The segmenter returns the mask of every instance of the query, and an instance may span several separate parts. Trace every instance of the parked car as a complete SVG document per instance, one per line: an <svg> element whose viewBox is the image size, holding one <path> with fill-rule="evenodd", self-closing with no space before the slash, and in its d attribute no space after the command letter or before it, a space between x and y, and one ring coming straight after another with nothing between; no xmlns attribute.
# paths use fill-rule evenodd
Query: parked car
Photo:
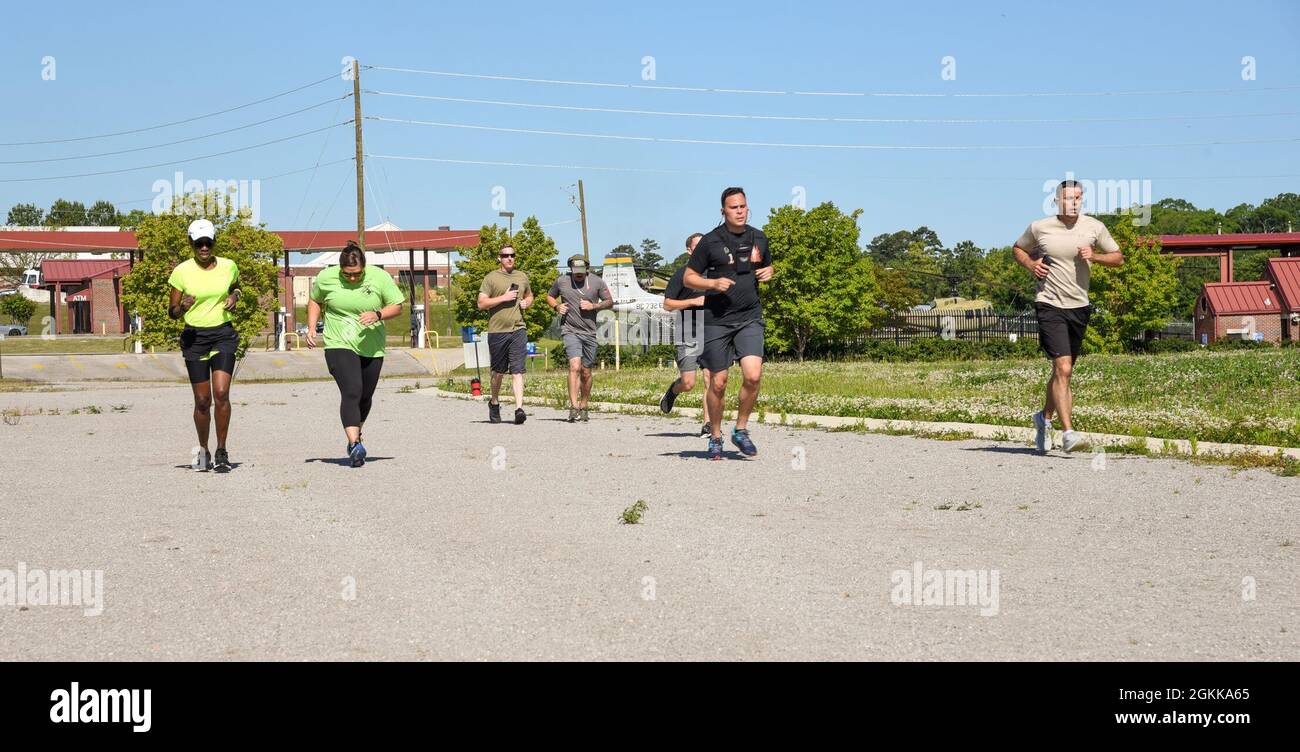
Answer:
<svg viewBox="0 0 1300 752"><path fill-rule="evenodd" d="M0 326L0 336L25 336L28 331L26 325L16 324L4 324Z"/></svg>

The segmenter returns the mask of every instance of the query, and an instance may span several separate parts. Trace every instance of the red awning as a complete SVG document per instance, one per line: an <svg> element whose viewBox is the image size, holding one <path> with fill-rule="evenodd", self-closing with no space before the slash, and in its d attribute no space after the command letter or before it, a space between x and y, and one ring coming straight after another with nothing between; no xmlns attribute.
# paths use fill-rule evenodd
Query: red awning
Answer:
<svg viewBox="0 0 1300 752"><path fill-rule="evenodd" d="M66 303L83 302L89 302L91 299L91 289L84 289L73 293L68 294L65 299Z"/></svg>
<svg viewBox="0 0 1300 752"><path fill-rule="evenodd" d="M1204 284L1204 294L1208 299L1211 309L1218 315L1276 314L1281 312L1278 296L1271 283L1267 281L1255 282L1209 283Z"/></svg>

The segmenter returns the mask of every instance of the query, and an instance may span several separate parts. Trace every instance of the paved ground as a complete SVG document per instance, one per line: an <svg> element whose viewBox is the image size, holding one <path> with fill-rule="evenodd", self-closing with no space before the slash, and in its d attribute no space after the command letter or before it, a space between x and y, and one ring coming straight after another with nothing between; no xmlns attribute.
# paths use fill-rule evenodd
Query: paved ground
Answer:
<svg viewBox="0 0 1300 752"><path fill-rule="evenodd" d="M198 474L186 469L193 441L186 387L89 386L85 391L0 394L0 408L42 413L1 424L0 599L6 568L103 570L104 611L93 617L72 606L0 606L0 659L1004 659L1300 659L1300 479L1161 460L1032 455L1019 445L755 427L759 458L710 463L692 421L596 414L589 425L568 425L556 411L538 409L523 427L487 424L485 406L383 383L366 436L373 460L361 470L342 466L334 387L329 383L237 384L232 474ZM894 605L911 588L894 573L915 568L983 571L998 581L995 616L976 605ZM649 506L640 525L618 525L619 513L640 498Z"/></svg>
<svg viewBox="0 0 1300 752"><path fill-rule="evenodd" d="M72 381L87 382L97 380L148 382L174 381L184 384L187 379L184 362L179 351L153 354L5 355L3 365L6 378L56 383ZM251 349L237 366L236 379L304 379L329 378L322 348L280 352ZM384 369L387 375L419 376L445 372L463 365L463 352L460 348L428 349L387 348Z"/></svg>

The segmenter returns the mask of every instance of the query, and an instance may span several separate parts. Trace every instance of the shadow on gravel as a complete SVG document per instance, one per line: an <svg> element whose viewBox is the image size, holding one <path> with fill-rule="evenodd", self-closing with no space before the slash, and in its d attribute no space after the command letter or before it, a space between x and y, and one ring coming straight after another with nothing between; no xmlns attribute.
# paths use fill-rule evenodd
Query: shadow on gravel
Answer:
<svg viewBox="0 0 1300 752"><path fill-rule="evenodd" d="M1059 454L1050 452L1046 454L1040 455L1037 450L1031 447L1011 447L992 446L988 447L971 447L963 448L962 451L976 451L1006 454L1012 454L1038 456L1049 459L1055 459L1062 460L1071 459L1068 455Z"/></svg>
<svg viewBox="0 0 1300 752"><path fill-rule="evenodd" d="M681 433L651 433L643 434L647 437L687 438L702 438L698 432L683 432Z"/></svg>
<svg viewBox="0 0 1300 752"><path fill-rule="evenodd" d="M677 457L687 459L702 459L709 460L709 455L707 450L695 451L687 451L677 452L663 452L658 456ZM734 460L753 461L749 458L738 452L734 451L724 451L723 456L723 460Z"/></svg>
<svg viewBox="0 0 1300 752"><path fill-rule="evenodd" d="M351 461L347 458L310 458L303 461L306 463L311 463L316 462L351 467ZM393 457L375 456L368 456L366 459L366 465L374 462L394 459Z"/></svg>

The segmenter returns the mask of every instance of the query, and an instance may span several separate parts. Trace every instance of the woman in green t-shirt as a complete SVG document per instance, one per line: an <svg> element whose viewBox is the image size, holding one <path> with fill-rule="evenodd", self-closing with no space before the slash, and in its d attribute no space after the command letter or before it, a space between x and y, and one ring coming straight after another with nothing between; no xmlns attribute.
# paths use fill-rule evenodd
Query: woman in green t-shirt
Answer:
<svg viewBox="0 0 1300 752"><path fill-rule="evenodd" d="M177 265L169 277L170 295L168 314L173 319L182 319L186 322L179 341L194 395L194 421L200 446L192 465L195 470L225 472L231 469L226 443L231 414L229 391L240 339L232 323L232 314L241 296L238 267L231 259L215 256L215 228L209 220L199 219L190 224L188 232L193 250L193 257ZM210 412L215 402L217 449L214 459L208 452Z"/></svg>
<svg viewBox="0 0 1300 752"><path fill-rule="evenodd" d="M361 440L361 431L372 405L372 398L382 369L386 332L382 320L400 316L404 297L391 276L381 268L366 267L365 252L351 240L340 254L338 266L327 268L317 276L312 288L308 306L307 341L309 347L316 347L316 328L323 312L325 324L323 336L327 365L338 386L341 395L340 416L347 438L347 453L353 467L364 465L367 452Z"/></svg>

